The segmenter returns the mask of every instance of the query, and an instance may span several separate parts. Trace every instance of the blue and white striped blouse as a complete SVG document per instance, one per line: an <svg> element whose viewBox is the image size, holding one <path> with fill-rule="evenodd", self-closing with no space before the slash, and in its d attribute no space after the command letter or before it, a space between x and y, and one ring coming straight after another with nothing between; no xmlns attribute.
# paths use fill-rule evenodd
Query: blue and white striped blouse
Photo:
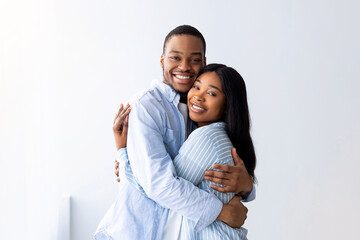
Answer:
<svg viewBox="0 0 360 240"><path fill-rule="evenodd" d="M178 177L181 177L191 182L195 185L204 190L209 191L215 194L219 200L226 204L236 195L233 193L221 193L210 188L210 185L215 183L204 180L204 174L205 170L212 169L214 163L234 165L233 159L231 154L231 150L233 146L225 130L225 123L221 122L217 122L194 130L189 136L180 149L178 154L173 161ZM246 240L247 230L243 227L236 229L232 228L223 222L217 220L202 230L198 232L194 230L195 226L194 222L186 218L184 218L181 228L181 233L179 238L182 240L192 240L197 239L216 240L220 239L225 240L230 240L237 239ZM127 161L120 161L120 178L125 179L135 185L139 191L144 192L143 188L135 181L130 164L128 163L126 149L121 149L119 159L126 159ZM253 196L247 200L253 200Z"/></svg>
<svg viewBox="0 0 360 240"><path fill-rule="evenodd" d="M221 122L217 122L194 130L189 137L181 147L178 154L174 160L174 164L178 177L184 178L200 188L213 193L225 204L229 202L235 195L234 193L221 193L210 188L210 185L215 183L204 180L204 174L205 170L212 169L214 163L234 165L233 159L231 153L233 146L225 130L225 123ZM219 221L215 221L204 229L199 232L195 231L195 223L187 218L183 218L179 239L184 240L204 239L208 240L229 239L239 239L243 240L247 239L247 230L244 228L232 228L223 222ZM120 161L120 177L132 183L139 191L144 192L141 186L135 180L128 160L126 149L121 149L119 158L127 161ZM253 196L248 200L253 200Z"/></svg>
<svg viewBox="0 0 360 240"><path fill-rule="evenodd" d="M221 122L218 122L199 128L193 131L180 149L178 154L174 160L174 165L178 176L184 178L200 188L214 193L222 202L226 204L234 197L235 193L221 193L210 188L210 185L215 183L204 180L204 174L205 170L212 169L212 165L215 163L231 165L234 165L233 159L231 154L231 150L233 146L225 130L225 123ZM181 239L205 239L209 240L226 239L246 239L247 230L244 228L235 229L220 221L215 221L204 229L198 232L194 231L194 222L185 218L184 219L181 231Z"/></svg>

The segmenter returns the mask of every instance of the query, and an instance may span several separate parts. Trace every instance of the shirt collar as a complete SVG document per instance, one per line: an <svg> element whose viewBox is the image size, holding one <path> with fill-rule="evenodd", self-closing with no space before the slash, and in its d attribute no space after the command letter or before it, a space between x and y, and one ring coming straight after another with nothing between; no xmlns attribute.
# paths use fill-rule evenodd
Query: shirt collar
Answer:
<svg viewBox="0 0 360 240"><path fill-rule="evenodd" d="M215 122L211 124L207 125L207 126L211 127L209 126L214 127L225 129L226 125L225 122L218 121L220 122Z"/></svg>
<svg viewBox="0 0 360 240"><path fill-rule="evenodd" d="M216 122L212 124L215 126L220 127L225 129L226 124L224 123L226 122Z"/></svg>
<svg viewBox="0 0 360 240"><path fill-rule="evenodd" d="M170 86L161 81L157 80L155 80L152 82L152 86L156 88L165 96L168 101L173 103L176 107L177 106L180 100L180 94L177 92Z"/></svg>

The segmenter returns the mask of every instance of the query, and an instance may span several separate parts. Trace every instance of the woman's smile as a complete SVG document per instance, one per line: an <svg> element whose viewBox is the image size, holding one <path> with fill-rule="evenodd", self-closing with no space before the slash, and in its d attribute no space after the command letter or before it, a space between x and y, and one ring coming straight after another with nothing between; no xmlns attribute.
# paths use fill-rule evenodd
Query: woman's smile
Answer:
<svg viewBox="0 0 360 240"><path fill-rule="evenodd" d="M195 112L200 113L206 111L206 109L205 109L199 105L194 103L190 103L190 110L194 111Z"/></svg>
<svg viewBox="0 0 360 240"><path fill-rule="evenodd" d="M195 122L197 122L199 127L211 124L222 120L224 113L225 105L226 101L226 97L222 89L221 80L215 72L205 72L198 77L193 86L190 90L188 94L188 99L189 117Z"/></svg>

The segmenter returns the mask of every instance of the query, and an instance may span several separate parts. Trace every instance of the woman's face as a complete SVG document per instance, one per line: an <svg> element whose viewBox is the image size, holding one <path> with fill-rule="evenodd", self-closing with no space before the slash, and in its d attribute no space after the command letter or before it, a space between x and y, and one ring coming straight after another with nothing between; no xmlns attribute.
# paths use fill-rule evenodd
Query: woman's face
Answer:
<svg viewBox="0 0 360 240"><path fill-rule="evenodd" d="M221 80L215 72L205 72L197 78L193 86L188 93L188 100L189 116L193 121L197 122L199 127L205 126L215 122L220 121L224 113L226 98L222 88Z"/></svg>

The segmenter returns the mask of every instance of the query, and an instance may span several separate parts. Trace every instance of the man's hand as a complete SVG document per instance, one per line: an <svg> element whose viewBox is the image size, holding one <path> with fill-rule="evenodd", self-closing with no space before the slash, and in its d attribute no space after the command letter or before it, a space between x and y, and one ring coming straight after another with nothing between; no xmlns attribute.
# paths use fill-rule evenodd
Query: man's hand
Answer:
<svg viewBox="0 0 360 240"><path fill-rule="evenodd" d="M130 112L130 107L128 103L125 109L122 103L118 112L115 116L115 118L113 124L113 131L115 139L115 142L117 150L122 149L120 148L125 148L127 144L128 121L128 116ZM119 173L119 162L115 160L115 174L117 177L117 181L120 182Z"/></svg>
<svg viewBox="0 0 360 240"><path fill-rule="evenodd" d="M221 164L214 164L212 168L221 170L223 171L219 171L209 170L205 171L205 180L206 180L223 185L226 187L221 187L214 185L209 186L215 190L224 193L229 193L227 192L236 193L240 193L241 196L250 191L251 191L253 183L251 176L248 173L243 161L241 159L237 154L235 148L233 148L232 151L233 160L235 165L233 166Z"/></svg>
<svg viewBox="0 0 360 240"><path fill-rule="evenodd" d="M235 196L228 204L224 204L222 209L217 219L224 222L228 225L233 228L240 228L244 223L247 217L247 215L248 209L240 202L240 198L239 196Z"/></svg>

